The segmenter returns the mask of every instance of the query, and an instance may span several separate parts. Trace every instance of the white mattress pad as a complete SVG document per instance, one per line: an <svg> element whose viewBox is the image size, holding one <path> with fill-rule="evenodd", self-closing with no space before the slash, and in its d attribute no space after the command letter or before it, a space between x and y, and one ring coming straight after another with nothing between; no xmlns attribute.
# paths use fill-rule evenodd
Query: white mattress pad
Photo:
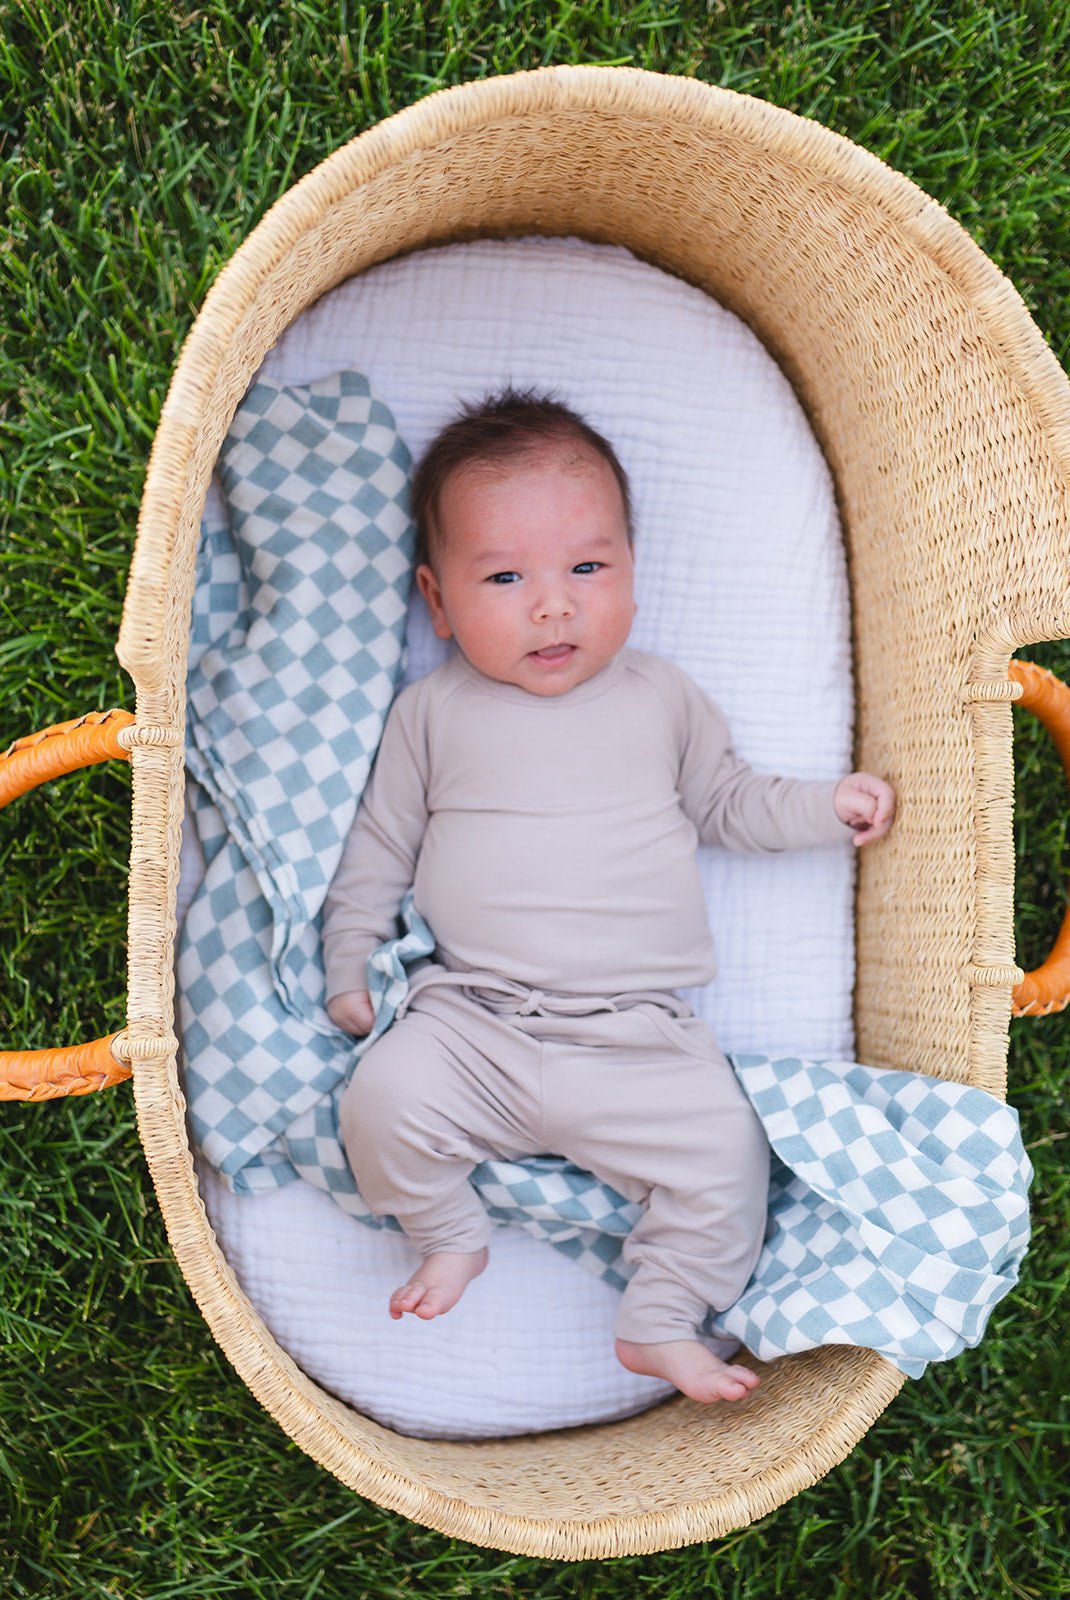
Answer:
<svg viewBox="0 0 1070 1600"><path fill-rule="evenodd" d="M829 778L849 769L852 708L846 571L830 477L804 414L775 361L741 322L700 292L617 249L569 240L532 239L451 246L387 263L327 294L288 329L262 369L275 381L301 384L348 367L364 372L416 457L461 403L507 383L554 392L611 438L632 481L636 513L638 613L631 643L678 661L712 694L730 718L738 751L762 770ZM362 1226L304 1183L258 1197L236 1197L207 1170L201 1179L206 1205L228 1260L272 1332L311 1377L358 1409L403 1432L464 1438L532 1431L624 1416L666 1395L666 1385L625 1372L614 1359L611 1332L617 1292L517 1229L496 1229L490 1266L450 1314L429 1324L388 1319L386 1297L417 1260L406 1240ZM853 970L852 860L834 847L766 858L703 852L702 869L720 967L713 985L688 997L727 1049L830 1057L850 1055ZM407 679L436 665L442 651L417 598L409 616ZM179 915L200 873L196 841L186 828Z"/></svg>

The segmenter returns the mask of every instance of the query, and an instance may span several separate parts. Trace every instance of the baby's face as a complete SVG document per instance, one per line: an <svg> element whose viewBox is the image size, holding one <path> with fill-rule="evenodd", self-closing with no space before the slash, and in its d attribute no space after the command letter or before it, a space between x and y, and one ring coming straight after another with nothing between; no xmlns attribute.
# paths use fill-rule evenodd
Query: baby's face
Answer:
<svg viewBox="0 0 1070 1600"><path fill-rule="evenodd" d="M611 467L594 451L551 448L502 466L464 468L446 481L439 499L433 566L419 566L416 575L439 638L453 638L472 665L487 676L541 696L558 696L595 676L626 643L635 611L633 592L634 568L620 492Z"/></svg>

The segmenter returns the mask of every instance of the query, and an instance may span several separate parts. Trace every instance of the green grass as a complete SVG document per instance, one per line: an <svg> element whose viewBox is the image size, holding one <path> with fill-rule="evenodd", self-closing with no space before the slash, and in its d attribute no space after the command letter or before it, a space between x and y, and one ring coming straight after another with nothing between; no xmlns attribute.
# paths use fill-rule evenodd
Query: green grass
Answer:
<svg viewBox="0 0 1070 1600"><path fill-rule="evenodd" d="M146 457L177 349L216 271L282 190L354 134L442 85L557 61L629 63L731 86L821 120L881 155L942 201L1014 280L1063 363L1070 353L1069 11L1063 4L757 4L654 0L469 0L381 5L295 0L268 6L93 0L67 5L0 0L0 438L0 739L89 708L133 701L112 653ZM568 1566L497 1555L426 1532L355 1497L303 1457L223 1363L170 1257L125 1092L45 1107L6 1107L0 1121L4 1250L0 1294L0 1590L5 1596L319 1600L433 1596L875 1597L879 1600L1070 1596L1066 1292L1070 1275L1070 1179L1064 1099L1070 1023L1060 1017L1014 1025L1010 1080L1036 1166L1036 1238L1019 1290L999 1308L983 1348L912 1383L842 1467L775 1515L724 1542L652 1557ZM99 770L55 785L0 816L0 1043L43 1046L120 1026L124 985L125 773ZM1045 740L1024 716L1017 725L1019 952L1033 965L1062 916L1068 865L1065 784ZM1032 652L1067 675L1070 644Z"/></svg>

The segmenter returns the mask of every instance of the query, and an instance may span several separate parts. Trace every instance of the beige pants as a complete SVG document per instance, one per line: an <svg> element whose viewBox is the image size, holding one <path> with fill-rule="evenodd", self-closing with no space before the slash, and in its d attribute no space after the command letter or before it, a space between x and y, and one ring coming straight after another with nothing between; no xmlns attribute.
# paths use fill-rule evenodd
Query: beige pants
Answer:
<svg viewBox="0 0 1070 1600"><path fill-rule="evenodd" d="M617 1337L640 1342L693 1338L709 1307L723 1309L739 1297L753 1270L764 1238L770 1155L761 1125L707 1027L672 996L623 996L602 1000L470 987L486 976L448 974L433 966L418 975L407 1011L361 1059L340 1104L343 1141L361 1193L373 1213L394 1215L422 1253L477 1250L487 1243L491 1224L468 1177L487 1158L563 1154L645 1208L622 1251L634 1268L614 1328Z"/></svg>

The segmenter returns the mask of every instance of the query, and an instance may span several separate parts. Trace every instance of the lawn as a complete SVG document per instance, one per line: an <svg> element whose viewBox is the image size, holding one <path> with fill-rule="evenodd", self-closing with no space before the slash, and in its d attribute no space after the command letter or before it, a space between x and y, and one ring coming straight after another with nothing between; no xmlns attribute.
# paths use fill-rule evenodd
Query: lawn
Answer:
<svg viewBox="0 0 1070 1600"><path fill-rule="evenodd" d="M335 148L385 116L446 85L554 62L624 63L725 85L817 119L872 150L941 201L1016 284L1064 367L1070 356L1070 7L1042 3L758 4L655 0L452 0L372 5L285 0L276 5L0 1L0 743L86 709L133 702L113 651L145 464L176 353L213 277L272 201ZM171 1258L125 1090L49 1106L5 1106L0 1121L3 1221L0 1400L0 1585L4 1596L318 1600L444 1595L514 1597L920 1597L1070 1596L1069 1369L1061 1296L1070 1280L1070 1171L1063 1086L1070 1061L1070 1023L1058 1016L1013 1024L1010 1083L1035 1168L1035 1240L1019 1287L998 1309L983 1347L911 1383L842 1467L773 1516L725 1541L661 1555L571 1566L499 1555L430 1533L355 1497L296 1449L238 1381L212 1341ZM37 1046L91 1037L123 1025L127 774L99 768L43 790L0 816L0 1045ZM1016 723L1019 961L1034 966L1059 928L1068 866L1065 780L1047 741L1024 715ZM1032 656L1070 676L1070 644L1051 643Z"/></svg>

